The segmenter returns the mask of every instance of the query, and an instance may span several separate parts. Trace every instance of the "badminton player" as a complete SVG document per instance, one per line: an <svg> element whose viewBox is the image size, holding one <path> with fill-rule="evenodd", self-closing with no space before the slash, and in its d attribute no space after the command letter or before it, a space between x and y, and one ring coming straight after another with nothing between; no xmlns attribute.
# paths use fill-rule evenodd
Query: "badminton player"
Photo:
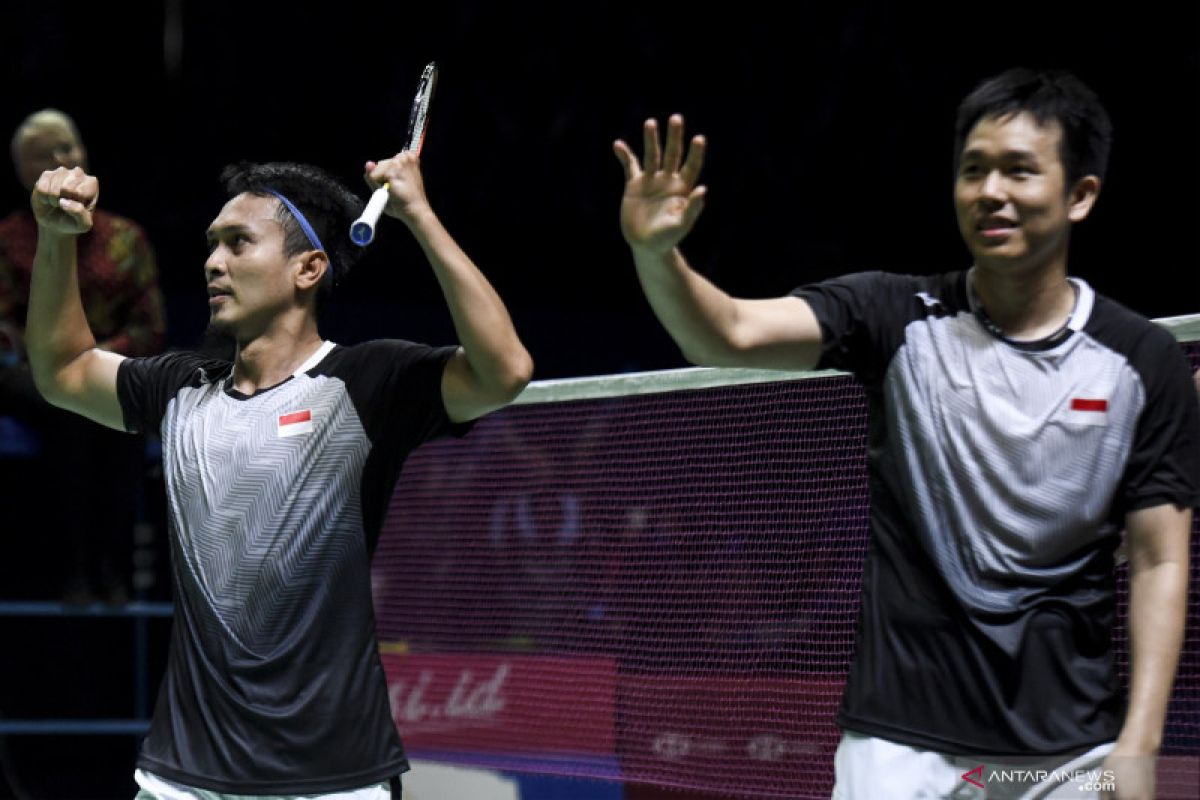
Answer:
<svg viewBox="0 0 1200 800"><path fill-rule="evenodd" d="M384 673L377 653L368 566L400 468L411 450L439 435L463 433L469 422L510 402L530 380L532 364L498 295L437 219L426 198L417 157L409 151L366 167L371 187L390 184L385 213L402 221L418 241L441 284L461 345L437 348L391 339L344 347L322 339L316 321L317 300L350 268L358 251L346 234L364 203L317 167L295 164L237 165L221 175L229 198L208 228L207 286L211 325L237 342L232 363L181 352L134 360L97 349L78 299L75 238L90 228L100 185L80 168L43 172L30 199L40 227L28 323L28 350L38 389L53 403L119 430L157 432L163 440L176 610L169 660L150 730L136 761L140 800L161 800L231 794L375 800L391 797L408 765L391 717Z"/></svg>
<svg viewBox="0 0 1200 800"><path fill-rule="evenodd" d="M771 299L735 299L692 270L677 246L700 216L706 189L697 185L706 143L698 136L685 146L682 118L670 118L663 147L655 121L646 121L640 161L623 141L614 147L627 175L620 220L643 288L657 315L689 360L701 365L848 370L862 382L869 401L870 538L855 651L837 720L844 734L835 759L836 798L995 797L1064 789L1075 798L1112 790L1121 798L1153 798L1155 760L1184 631L1192 509L1200 502L1200 413L1182 352L1169 334L1067 274L1068 248L1072 227L1086 219L1098 198L1110 147L1111 123L1095 94L1071 75L1017 69L982 82L958 107L954 198L959 228L974 263L965 270L923 277L875 272L848 275ZM1111 641L1116 612L1114 556L1122 526L1128 531L1130 578L1131 675L1127 698L1119 689Z"/></svg>

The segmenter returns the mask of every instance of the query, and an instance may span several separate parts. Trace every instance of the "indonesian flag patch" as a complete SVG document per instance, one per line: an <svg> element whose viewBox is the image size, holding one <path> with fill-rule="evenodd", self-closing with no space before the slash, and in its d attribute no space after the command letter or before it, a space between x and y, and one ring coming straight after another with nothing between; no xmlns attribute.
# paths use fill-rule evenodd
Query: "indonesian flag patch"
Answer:
<svg viewBox="0 0 1200 800"><path fill-rule="evenodd" d="M1107 425L1108 419L1109 403L1107 399L1095 398L1073 397L1070 401L1070 405L1067 415L1068 420L1077 424L1092 425Z"/></svg>
<svg viewBox="0 0 1200 800"><path fill-rule="evenodd" d="M278 416L277 436L281 438L307 434L312 431L312 414L310 410L303 410Z"/></svg>

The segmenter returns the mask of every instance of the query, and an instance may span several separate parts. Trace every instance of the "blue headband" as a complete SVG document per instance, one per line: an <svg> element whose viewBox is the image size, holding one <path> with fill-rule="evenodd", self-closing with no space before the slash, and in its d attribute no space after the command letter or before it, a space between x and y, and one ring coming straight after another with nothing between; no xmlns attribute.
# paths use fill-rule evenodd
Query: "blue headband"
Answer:
<svg viewBox="0 0 1200 800"><path fill-rule="evenodd" d="M328 254L316 233L306 218L300 211L287 197L275 190L264 186L263 190L274 196L284 204L296 220L313 248L325 252L328 259ZM327 277L332 280L332 263L330 259L330 267L327 271Z"/></svg>

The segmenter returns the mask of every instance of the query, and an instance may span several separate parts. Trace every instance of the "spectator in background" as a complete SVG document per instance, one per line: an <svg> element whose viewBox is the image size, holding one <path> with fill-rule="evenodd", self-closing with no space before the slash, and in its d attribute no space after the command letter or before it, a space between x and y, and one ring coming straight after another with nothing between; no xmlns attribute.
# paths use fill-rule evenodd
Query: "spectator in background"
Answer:
<svg viewBox="0 0 1200 800"><path fill-rule="evenodd" d="M28 206L0 220L0 331L0 349L0 415L13 417L35 432L41 441L40 461L49 485L62 491L45 519L46 530L34 533L50 534L63 549L62 600L74 603L126 601L131 591L132 528L135 521L145 446L143 438L124 435L47 404L36 391L22 348L38 227ZM79 288L99 347L131 357L158 353L164 345L165 323L154 253L144 231L134 221L97 209L93 229L79 238ZM42 172L62 166L87 168L87 153L75 122L66 114L51 108L33 113L18 125L10 145L17 180L30 193Z"/></svg>

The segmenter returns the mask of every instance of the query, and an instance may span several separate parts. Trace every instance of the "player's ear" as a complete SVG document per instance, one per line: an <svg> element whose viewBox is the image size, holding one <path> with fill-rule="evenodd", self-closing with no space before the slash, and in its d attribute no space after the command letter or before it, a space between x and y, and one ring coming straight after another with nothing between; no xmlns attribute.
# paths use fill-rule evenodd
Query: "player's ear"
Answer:
<svg viewBox="0 0 1200 800"><path fill-rule="evenodd" d="M1100 179L1093 175L1088 175L1079 179L1071 189L1068 198L1069 207L1068 216L1071 222L1076 223L1080 222L1088 216L1098 197L1100 189Z"/></svg>
<svg viewBox="0 0 1200 800"><path fill-rule="evenodd" d="M326 273L331 267L327 254L322 250L309 250L298 255L299 262L295 277L296 287L301 290L307 290L319 286Z"/></svg>

